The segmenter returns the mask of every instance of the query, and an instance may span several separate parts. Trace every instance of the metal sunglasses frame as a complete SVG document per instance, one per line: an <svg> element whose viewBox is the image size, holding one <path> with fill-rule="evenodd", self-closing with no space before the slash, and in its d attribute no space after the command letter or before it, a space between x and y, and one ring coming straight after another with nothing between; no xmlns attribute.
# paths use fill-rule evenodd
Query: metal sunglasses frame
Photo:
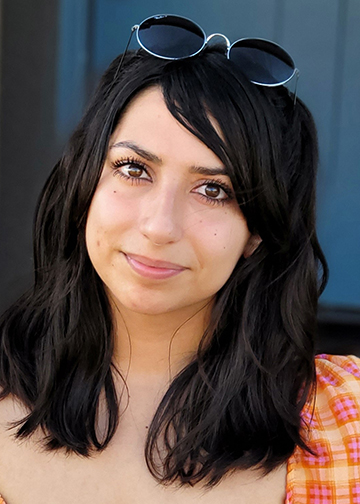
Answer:
<svg viewBox="0 0 360 504"><path fill-rule="evenodd" d="M141 48L155 57L171 61L176 61L193 57L202 52L211 39L216 36L221 37L225 40L227 49L226 54L227 59L231 60L230 53L233 46L239 42L254 40L268 43L278 48L286 54L292 64L293 70L292 74L285 80L270 84L259 82L249 79L253 83L260 86L269 87L275 87L283 85L290 81L296 75L296 81L294 93L294 105L296 102L296 97L297 83L300 73L295 64L292 58L282 46L272 41L261 38L243 38L237 40L231 44L230 40L223 34L219 33L214 33L208 36L206 34L202 28L195 22L187 17L168 14L161 14L151 16L143 20L140 24L132 26L130 36L120 62L114 76L114 82L119 74L124 58L129 46L133 33L136 32L137 41ZM155 20L165 18L169 16L184 20L192 24L203 34L204 40L201 48L192 54L181 57L170 57L155 53L146 47L141 41L139 34L139 30L143 24L153 19Z"/></svg>

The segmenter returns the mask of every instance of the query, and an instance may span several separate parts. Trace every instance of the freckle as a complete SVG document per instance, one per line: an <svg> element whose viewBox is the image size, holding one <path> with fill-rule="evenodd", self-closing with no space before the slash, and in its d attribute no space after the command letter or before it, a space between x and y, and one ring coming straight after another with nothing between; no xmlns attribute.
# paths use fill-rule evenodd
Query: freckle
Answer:
<svg viewBox="0 0 360 504"><path fill-rule="evenodd" d="M214 233L214 236L217 236L217 233Z"/></svg>
<svg viewBox="0 0 360 504"><path fill-rule="evenodd" d="M118 191L115 190L112 192L116 193Z"/></svg>
<svg viewBox="0 0 360 504"><path fill-rule="evenodd" d="M145 428L148 429L148 426L146 424Z"/></svg>
<svg viewBox="0 0 360 504"><path fill-rule="evenodd" d="M97 244L97 246L100 246L100 241L98 239Z"/></svg>

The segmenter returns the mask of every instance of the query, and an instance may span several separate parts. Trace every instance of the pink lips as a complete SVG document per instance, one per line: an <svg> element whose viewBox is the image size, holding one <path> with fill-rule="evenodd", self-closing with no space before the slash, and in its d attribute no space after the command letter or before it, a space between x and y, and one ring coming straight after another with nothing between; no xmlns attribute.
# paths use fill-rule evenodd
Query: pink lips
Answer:
<svg viewBox="0 0 360 504"><path fill-rule="evenodd" d="M176 275L180 273L186 269L186 268L176 264L168 262L150 259L146 257L133 254L128 254L124 253L126 259L128 263L133 270L140 275L144 277L155 279L166 279Z"/></svg>

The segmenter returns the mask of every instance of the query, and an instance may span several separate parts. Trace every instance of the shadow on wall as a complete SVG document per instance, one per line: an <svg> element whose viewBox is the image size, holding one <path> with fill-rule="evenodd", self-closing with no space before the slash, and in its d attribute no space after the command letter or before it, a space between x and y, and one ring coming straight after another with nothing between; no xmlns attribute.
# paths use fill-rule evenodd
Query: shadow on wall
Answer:
<svg viewBox="0 0 360 504"><path fill-rule="evenodd" d="M317 353L323 353L353 355L360 357L360 311L357 309L348 309L344 308L336 310L332 307L328 307L320 304L318 316L318 332Z"/></svg>

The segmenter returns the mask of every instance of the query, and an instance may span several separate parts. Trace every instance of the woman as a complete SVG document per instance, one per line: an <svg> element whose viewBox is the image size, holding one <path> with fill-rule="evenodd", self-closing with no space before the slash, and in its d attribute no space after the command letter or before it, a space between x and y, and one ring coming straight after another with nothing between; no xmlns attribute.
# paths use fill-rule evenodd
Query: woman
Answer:
<svg viewBox="0 0 360 504"><path fill-rule="evenodd" d="M324 357L314 360L317 299L327 280L327 267L315 233L316 131L308 109L282 86L266 87L252 83L238 63L224 56L223 47L205 47L197 55L173 61L150 55L146 48L116 59L105 73L85 115L71 139L66 152L50 176L39 200L34 231L35 286L4 314L1 321L0 372L2 399L0 406L0 490L7 504L164 502L249 503L349 502L345 498L357 499L356 458L359 453L359 362L356 358ZM338 459L333 457L329 440L335 438ZM348 447L350 455L344 462L340 450ZM343 423L334 431L335 419Z"/></svg>

